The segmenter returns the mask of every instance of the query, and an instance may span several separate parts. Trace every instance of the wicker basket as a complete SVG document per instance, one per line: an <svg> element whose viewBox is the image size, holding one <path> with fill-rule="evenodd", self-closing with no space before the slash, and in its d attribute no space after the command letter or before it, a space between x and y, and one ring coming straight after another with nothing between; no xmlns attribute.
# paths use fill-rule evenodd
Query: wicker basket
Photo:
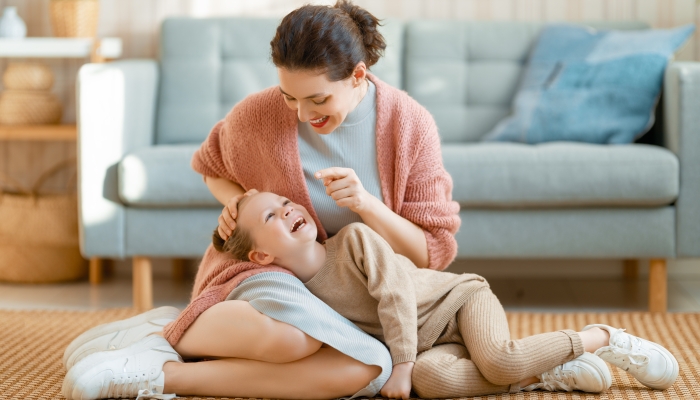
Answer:
<svg viewBox="0 0 700 400"><path fill-rule="evenodd" d="M99 0L51 0L50 5L50 17L54 35L58 37L95 37L97 33L98 20L99 14Z"/></svg>
<svg viewBox="0 0 700 400"><path fill-rule="evenodd" d="M26 90L47 91L53 86L54 78L51 68L44 64L35 62L11 62L8 65L2 77L5 89L14 90Z"/></svg>
<svg viewBox="0 0 700 400"><path fill-rule="evenodd" d="M48 178L70 166L75 166L75 159L59 163L44 173L31 190L26 190L13 180L3 175L0 179L8 186L16 188L19 193L0 193L0 259L0 281L31 283L44 283L78 279L86 275L87 266L79 251L77 194L73 193L48 195L39 193L39 189Z"/></svg>
<svg viewBox="0 0 700 400"><path fill-rule="evenodd" d="M51 92L35 91L28 91L8 90L0 93L0 124L9 125L57 124L61 121L62 107L60 102Z"/></svg>

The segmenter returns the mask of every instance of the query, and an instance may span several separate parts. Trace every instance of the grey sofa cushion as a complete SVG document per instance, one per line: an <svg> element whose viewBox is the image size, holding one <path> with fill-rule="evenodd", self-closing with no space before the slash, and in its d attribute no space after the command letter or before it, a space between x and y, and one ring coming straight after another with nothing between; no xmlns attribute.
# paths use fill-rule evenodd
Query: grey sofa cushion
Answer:
<svg viewBox="0 0 700 400"><path fill-rule="evenodd" d="M458 258L618 258L638 259L642 258L673 257L675 253L675 206L640 208L591 208L504 210L464 209L459 212L462 223L460 229L455 235L458 242Z"/></svg>
<svg viewBox="0 0 700 400"><path fill-rule="evenodd" d="M679 194L679 163L675 155L667 149L655 146L635 144L631 145L597 145L580 143L554 142L538 145L507 143L444 144L442 149L445 166L454 181L453 198L465 207L504 208L531 207L632 206L659 206L671 204Z"/></svg>
<svg viewBox="0 0 700 400"><path fill-rule="evenodd" d="M200 145L159 145L140 149L125 156L118 166L118 174L119 196L122 201L129 206L151 207L200 207L205 206L220 207L220 204L209 191L201 176L190 167L190 161L194 152L198 149Z"/></svg>

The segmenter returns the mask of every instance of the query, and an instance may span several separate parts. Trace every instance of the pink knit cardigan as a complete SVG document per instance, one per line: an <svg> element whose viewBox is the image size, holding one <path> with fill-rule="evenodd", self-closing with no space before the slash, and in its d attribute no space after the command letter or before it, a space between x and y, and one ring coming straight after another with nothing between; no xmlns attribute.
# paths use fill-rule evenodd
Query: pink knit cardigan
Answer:
<svg viewBox="0 0 700 400"><path fill-rule="evenodd" d="M397 214L415 223L424 230L429 254L429 268L443 270L455 258L457 246L454 236L460 224L458 204L451 200L452 179L443 167L437 126L429 112L404 92L381 81L373 75L368 76L376 86L376 142L378 169L382 194L386 205ZM272 87L247 97L233 108L225 118L214 126L208 137L193 157L192 166L197 172L210 177L222 177L237 183L247 190L252 188L276 193L304 206L309 212L319 228L318 241L324 241L327 236L313 208L303 173L297 142L297 114L286 106L277 86ZM191 302L175 321L166 326L163 334L172 345L176 344L184 332L199 315L214 304L225 300L229 293L245 279L255 274L268 271L290 272L275 266L264 267L248 262L240 262L216 251L210 244L200 265L195 281Z"/></svg>

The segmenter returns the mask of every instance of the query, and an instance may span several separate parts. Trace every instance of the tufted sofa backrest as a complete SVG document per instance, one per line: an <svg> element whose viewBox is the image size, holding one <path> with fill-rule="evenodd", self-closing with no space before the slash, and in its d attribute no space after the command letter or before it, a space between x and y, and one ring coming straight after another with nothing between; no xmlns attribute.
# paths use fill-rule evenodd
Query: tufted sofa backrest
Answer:
<svg viewBox="0 0 700 400"><path fill-rule="evenodd" d="M511 102L523 73L526 59L543 24L536 23L417 20L406 22L386 19L380 29L387 41L385 56L370 70L386 82L405 90L433 114L443 142L476 142L510 111ZM237 18L171 18L165 20L161 28L160 51L160 79L155 144L201 143L215 123L224 117L233 106L247 95L279 83L276 70L270 59L270 42L281 19ZM640 29L649 27L642 22L622 22L618 23L588 24L597 28Z"/></svg>
<svg viewBox="0 0 700 400"><path fill-rule="evenodd" d="M498 121L509 114L513 98L517 90L524 71L527 58L543 25L539 23L503 22L436 21L418 20L406 23L405 35L404 89L431 112L436 121L443 142L476 142L494 127ZM649 27L643 22L614 22L586 24L599 29L643 29Z"/></svg>
<svg viewBox="0 0 700 400"><path fill-rule="evenodd" d="M161 28L160 51L160 79L155 144L198 143L203 141L215 123L224 117L236 103L249 94L278 84L277 72L270 59L270 43L281 19L230 18L195 19L191 18L171 18L165 20ZM384 80L397 87L401 87L402 75L403 25L400 21L388 21L380 28L388 43L386 54L371 70Z"/></svg>

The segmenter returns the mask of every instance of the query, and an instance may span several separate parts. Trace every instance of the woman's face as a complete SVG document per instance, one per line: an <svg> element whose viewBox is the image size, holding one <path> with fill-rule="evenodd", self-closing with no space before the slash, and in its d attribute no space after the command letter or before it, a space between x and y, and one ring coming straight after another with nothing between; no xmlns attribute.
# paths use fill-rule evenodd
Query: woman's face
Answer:
<svg viewBox="0 0 700 400"><path fill-rule="evenodd" d="M359 104L366 89L366 67L362 61L349 78L339 81L330 81L326 74L308 70L292 71L282 68L277 68L280 82L280 92L289 108L296 111L300 122L309 122L315 132L319 134L327 134L332 132L343 122L347 115Z"/></svg>

